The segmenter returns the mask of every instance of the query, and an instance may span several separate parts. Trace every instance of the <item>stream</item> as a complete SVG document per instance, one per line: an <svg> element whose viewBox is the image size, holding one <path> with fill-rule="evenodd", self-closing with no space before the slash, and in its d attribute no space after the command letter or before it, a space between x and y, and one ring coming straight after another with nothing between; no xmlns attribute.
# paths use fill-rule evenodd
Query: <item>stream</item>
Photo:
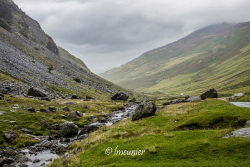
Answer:
<svg viewBox="0 0 250 167"><path fill-rule="evenodd" d="M232 104L239 107L243 107L250 108L250 102L229 102Z"/></svg>
<svg viewBox="0 0 250 167"><path fill-rule="evenodd" d="M34 138L40 141L39 142L39 143L29 147L23 148L19 151L17 151L23 155L23 162L14 164L18 166L22 164L22 166L35 167L45 166L49 164L55 159L59 157L55 150L59 148L63 149L68 147L72 142L80 140L85 138L79 138L79 135L78 137L68 138L52 139L48 136L31 136ZM105 126L110 126L119 121L129 117L135 110L138 105L139 104L133 103L129 103L128 105L124 107L124 109L112 112L112 113L107 116L105 120L101 122L97 121L86 126L94 127L92 126L99 127L97 128L96 128L92 131L82 135L86 136L85 137L90 133L96 130L100 127ZM83 129L79 129L79 133Z"/></svg>

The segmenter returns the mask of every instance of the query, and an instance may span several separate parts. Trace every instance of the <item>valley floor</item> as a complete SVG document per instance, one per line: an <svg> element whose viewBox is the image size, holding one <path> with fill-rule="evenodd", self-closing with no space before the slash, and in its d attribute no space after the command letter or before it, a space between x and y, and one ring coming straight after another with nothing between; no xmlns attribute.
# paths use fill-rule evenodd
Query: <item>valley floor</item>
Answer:
<svg viewBox="0 0 250 167"><path fill-rule="evenodd" d="M250 119L250 109L238 107L221 100L209 100L203 102L175 104L159 110L155 116L146 118L138 121L132 122L130 119L124 120L110 127L103 127L90 135L87 139L74 143L71 147L71 151L67 156L63 156L59 159L55 160L51 167L57 167L68 166L73 167L98 166L123 167L132 166L137 167L142 166L144 167L149 166L192 167L196 166L213 167L249 166L250 162L250 138L234 137L224 138L225 135L233 131L242 127L249 127L250 125L245 125L246 121ZM114 153L115 149L120 150L145 150L145 154L136 156L128 155L118 155Z"/></svg>
<svg viewBox="0 0 250 167"><path fill-rule="evenodd" d="M218 99L209 99L202 102L183 103L170 105L166 107L162 107L161 103L157 102L158 106L158 110L155 116L142 119L134 122L129 118L119 122L111 126L105 126L92 133L86 138L70 145L69 152L53 162L50 167L97 167L99 166L122 167L132 166L137 167L141 166L178 167L192 167L196 166L213 167L249 166L250 162L250 138L234 137L224 138L224 136L237 129L244 127L250 127L250 124L246 125L246 121L250 119L250 109L235 106L226 101ZM5 96L5 99L0 101L0 128L0 148L12 147L16 148L31 145L37 142L36 140L21 131L22 127L31 130L33 135L56 135L58 131L45 129L41 123L42 120L50 124L59 124L66 120L71 121L69 118L62 118L62 115L67 115L72 111L80 111L84 115L78 120L72 120L76 125L83 127L90 122L90 118L95 117L100 120L108 114L124 106L125 102L101 101L91 101L60 99L49 101L44 101L27 98ZM12 131L20 136L10 143L6 142L3 136L7 131ZM129 150L141 151L136 155L121 155L120 151ZM27 110L32 108L37 111L43 109L56 108L56 112L32 112ZM65 111L66 106L69 110Z"/></svg>

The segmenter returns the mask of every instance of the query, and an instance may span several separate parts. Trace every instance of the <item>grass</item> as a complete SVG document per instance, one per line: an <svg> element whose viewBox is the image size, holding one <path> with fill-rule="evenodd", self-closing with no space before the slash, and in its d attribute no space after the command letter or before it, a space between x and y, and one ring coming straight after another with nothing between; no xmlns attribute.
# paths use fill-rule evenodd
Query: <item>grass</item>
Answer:
<svg viewBox="0 0 250 167"><path fill-rule="evenodd" d="M117 167L133 166L137 167L144 166L178 166L182 167L205 166L203 167L214 166L222 167L237 166L248 166L250 162L250 138L221 138L225 135L233 130L237 127L243 126L244 124L234 125L236 119L229 119L236 117L243 122L250 119L250 109L237 107L221 100L207 100L204 102L171 105L167 108L163 108L154 116L143 119L139 121L133 122L128 119L120 122L110 127L104 127L93 133L86 139L76 143L71 146L70 158L64 157L54 161L51 167L61 167L65 166L74 167L94 166ZM145 154L141 156L133 156L105 155L105 149L109 147L116 148L118 145L120 149L132 150L137 149L146 150ZM177 129L181 126L191 124L199 124L199 128L193 129L186 128L184 129ZM221 119L222 115L225 119Z"/></svg>
<svg viewBox="0 0 250 167"><path fill-rule="evenodd" d="M49 101L42 101L34 99L28 98L17 98L6 96L5 99L0 101L0 111L7 113L0 116L0 148L8 147L9 146L14 147L18 147L32 144L37 141L20 132L20 129L25 128L32 130L34 135L46 135L57 134L57 131L45 129L41 124L41 120L45 120L48 124L52 124L61 123L65 121L60 117L60 113L66 115L70 112L75 111L79 111L86 114L78 121L73 121L76 124L80 127L82 127L88 123L88 117L92 115L97 116L95 117L100 118L109 113L113 111L117 110L125 104L122 102L100 101L92 101L74 100L60 99ZM21 136L11 143L6 143L3 137L4 133L10 131L8 130L12 130ZM27 108L33 108L37 110L42 109L48 109L51 105L57 108L57 112L31 112L27 111ZM17 104L21 107L17 109L12 108L14 104ZM65 106L69 107L70 111L63 111L62 108L67 107ZM72 102L75 104L64 104L64 102ZM10 121L16 121L16 124L11 124ZM66 119L67 121L71 121L71 120Z"/></svg>

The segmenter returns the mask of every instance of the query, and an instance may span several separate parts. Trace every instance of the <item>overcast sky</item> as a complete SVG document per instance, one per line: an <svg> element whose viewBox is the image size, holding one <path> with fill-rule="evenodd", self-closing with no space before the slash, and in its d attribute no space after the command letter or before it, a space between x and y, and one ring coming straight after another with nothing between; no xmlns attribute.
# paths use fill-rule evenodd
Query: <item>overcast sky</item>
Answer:
<svg viewBox="0 0 250 167"><path fill-rule="evenodd" d="M161 46L178 39L199 28L212 24L223 22L237 22L250 21L250 0L14 0L28 15L39 21L43 29L51 36L52 36L58 45L66 49L76 56L82 59L93 72L100 73L106 70L123 64L139 56L144 52L157 47Z"/></svg>

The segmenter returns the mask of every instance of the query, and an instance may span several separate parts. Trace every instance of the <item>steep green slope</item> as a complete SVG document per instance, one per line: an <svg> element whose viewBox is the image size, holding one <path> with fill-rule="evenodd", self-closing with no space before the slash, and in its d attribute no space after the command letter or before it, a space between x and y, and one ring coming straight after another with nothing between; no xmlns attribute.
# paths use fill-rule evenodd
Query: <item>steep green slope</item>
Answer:
<svg viewBox="0 0 250 167"><path fill-rule="evenodd" d="M194 32L186 37L178 41L157 49L147 52L138 58L118 68L113 69L101 75L105 78L118 84L125 87L147 92L164 92L172 95L182 93L194 94L202 92L208 88L213 87L223 92L250 91L250 82L249 78L250 70L250 23L230 24L224 23L222 24L212 25Z"/></svg>

